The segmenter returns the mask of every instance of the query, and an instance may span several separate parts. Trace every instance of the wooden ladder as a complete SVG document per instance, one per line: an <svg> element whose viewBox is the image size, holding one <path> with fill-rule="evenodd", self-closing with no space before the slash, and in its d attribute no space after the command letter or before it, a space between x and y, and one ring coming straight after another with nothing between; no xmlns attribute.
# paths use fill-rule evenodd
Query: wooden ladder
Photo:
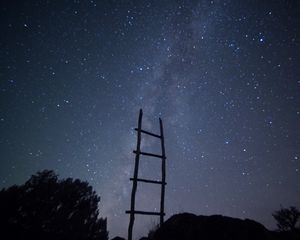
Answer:
<svg viewBox="0 0 300 240"><path fill-rule="evenodd" d="M133 178L129 178L133 183L131 197L131 206L129 211L126 211L127 214L130 214L130 217L128 231L128 240L132 240L132 235L134 222L135 218L135 214L150 215L155 215L160 216L160 226L164 221L164 215L165 217L164 208L165 187L166 183L166 161L164 141L163 126L161 118L159 118L160 131L160 135L149 132L142 129L142 121L143 113L141 108L139 114L138 124L138 128L135 128L135 131L137 131L137 145L136 150L132 151L135 155L135 159L134 174ZM141 211L135 210L135 201L138 181L139 182L162 185L161 186L160 212ZM138 171L140 158L140 154L141 155L158 158L162 160L161 165L161 181L138 178ZM142 134L150 135L151 136L160 139L161 143L161 155L150 153L145 152L141 151L141 140Z"/></svg>

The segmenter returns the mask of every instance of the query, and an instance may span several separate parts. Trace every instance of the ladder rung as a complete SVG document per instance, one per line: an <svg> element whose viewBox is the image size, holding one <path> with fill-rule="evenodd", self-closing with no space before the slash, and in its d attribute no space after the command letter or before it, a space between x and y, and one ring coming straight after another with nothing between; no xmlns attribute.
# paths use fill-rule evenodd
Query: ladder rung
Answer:
<svg viewBox="0 0 300 240"><path fill-rule="evenodd" d="M152 133L141 129L140 131L145 134L146 134L150 135L154 137L161 138L161 136L157 134ZM133 129L136 131L138 131L138 128Z"/></svg>
<svg viewBox="0 0 300 240"><path fill-rule="evenodd" d="M150 153L140 151L139 154L147 156L155 157L159 158L164 159L167 158L161 155ZM133 153L137 154L139 153L135 150L134 149Z"/></svg>
<svg viewBox="0 0 300 240"><path fill-rule="evenodd" d="M162 184L166 185L168 183L164 182L164 184L162 181L152 180L137 178L138 179L132 178L130 178L131 181L135 181L134 180L142 182L151 183L158 184Z"/></svg>
<svg viewBox="0 0 300 240"><path fill-rule="evenodd" d="M133 211L130 210L125 212L127 214L135 213L134 214L150 215L156 215L161 216L159 215L165 216L165 213L155 212L140 211L135 211L137 210Z"/></svg>

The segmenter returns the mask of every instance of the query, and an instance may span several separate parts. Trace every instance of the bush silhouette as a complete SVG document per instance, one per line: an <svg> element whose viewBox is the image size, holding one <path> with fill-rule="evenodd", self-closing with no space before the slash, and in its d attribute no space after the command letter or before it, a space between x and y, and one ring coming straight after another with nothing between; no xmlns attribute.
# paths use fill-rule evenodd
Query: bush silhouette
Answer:
<svg viewBox="0 0 300 240"><path fill-rule="evenodd" d="M297 208L292 206L293 207L287 208L285 208L281 207L281 209L274 212L272 215L275 219L277 222L277 226L279 231L293 231L296 229L296 225L300 218L300 213Z"/></svg>
<svg viewBox="0 0 300 240"><path fill-rule="evenodd" d="M57 175L53 171L45 170L32 176L24 185L11 187L0 191L0 209L1 213L0 217L1 235L9 237L6 239L57 239L62 240L66 239L87 240L97 239L104 240L108 240L107 224L106 219L97 218L99 214L98 205L100 198L88 183L70 178L59 180Z"/></svg>

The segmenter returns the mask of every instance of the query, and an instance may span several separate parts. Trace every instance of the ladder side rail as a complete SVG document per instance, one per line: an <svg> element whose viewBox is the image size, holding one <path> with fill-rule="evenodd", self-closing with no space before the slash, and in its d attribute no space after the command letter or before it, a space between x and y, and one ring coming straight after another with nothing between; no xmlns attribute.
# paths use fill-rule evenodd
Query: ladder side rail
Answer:
<svg viewBox="0 0 300 240"><path fill-rule="evenodd" d="M140 109L138 122L137 139L137 146L136 151L137 153L135 157L134 176L133 178L136 179L138 178L138 173L140 153L141 141L141 134L142 122L142 118L143 114L142 109ZM131 203L130 218L128 230L128 240L132 240L132 234L135 217L134 215L135 213L135 199L137 187L137 180L133 181L133 184L131 196Z"/></svg>
<svg viewBox="0 0 300 240"><path fill-rule="evenodd" d="M166 160L165 151L164 140L163 125L162 120L163 119L159 118L160 128L161 141L162 159L162 177L161 182L165 183L166 181ZM164 221L164 208L165 190L165 184L162 184L161 187L161 194L160 211L161 215L160 216L160 225L162 225Z"/></svg>

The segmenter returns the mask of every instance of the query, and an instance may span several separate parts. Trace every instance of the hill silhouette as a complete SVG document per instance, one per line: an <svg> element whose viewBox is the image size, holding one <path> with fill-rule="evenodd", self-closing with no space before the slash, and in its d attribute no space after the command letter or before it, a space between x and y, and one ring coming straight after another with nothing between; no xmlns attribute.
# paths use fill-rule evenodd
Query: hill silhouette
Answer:
<svg viewBox="0 0 300 240"><path fill-rule="evenodd" d="M171 216L160 228L159 227L149 239L154 240L181 240L185 239L192 240L260 240L289 240L287 239L299 240L299 234L287 232L285 233L273 232L268 230L261 224L253 220L246 219L244 220L220 215L204 216L199 216L189 213L182 213Z"/></svg>

